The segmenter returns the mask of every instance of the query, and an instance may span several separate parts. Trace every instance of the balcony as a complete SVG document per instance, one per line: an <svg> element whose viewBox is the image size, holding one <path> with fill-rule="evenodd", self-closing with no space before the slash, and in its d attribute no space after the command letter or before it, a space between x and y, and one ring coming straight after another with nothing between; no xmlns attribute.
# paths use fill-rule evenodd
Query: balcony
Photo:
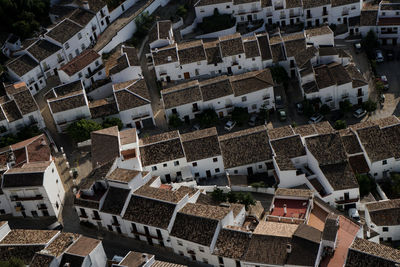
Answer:
<svg viewBox="0 0 400 267"><path fill-rule="evenodd" d="M300 16L300 14L298 13L290 12L289 17L292 18Z"/></svg>
<svg viewBox="0 0 400 267"><path fill-rule="evenodd" d="M91 71L87 74L86 73L85 78L89 79L89 78L93 76L97 73L102 69L104 68L104 65L102 64L98 66L95 70Z"/></svg>
<svg viewBox="0 0 400 267"><path fill-rule="evenodd" d="M44 77L44 75L45 74L41 73L37 75L37 79L40 79Z"/></svg>
<svg viewBox="0 0 400 267"><path fill-rule="evenodd" d="M101 221L101 219L98 215L94 215L93 217L92 215L92 220Z"/></svg>
<svg viewBox="0 0 400 267"><path fill-rule="evenodd" d="M132 115L132 120L135 120L143 118L150 116L150 113L148 112L144 113L141 113L136 115Z"/></svg>
<svg viewBox="0 0 400 267"><path fill-rule="evenodd" d="M10 197L11 201L27 201L42 200L43 198L43 196L41 195L35 195L37 196L27 197L11 196Z"/></svg>
<svg viewBox="0 0 400 267"><path fill-rule="evenodd" d="M47 208L46 204L41 204L37 205L38 210L46 210Z"/></svg>
<svg viewBox="0 0 400 267"><path fill-rule="evenodd" d="M274 14L271 12L267 12L266 15L266 17L270 17Z"/></svg>
<svg viewBox="0 0 400 267"><path fill-rule="evenodd" d="M286 14L281 14L280 17L280 19L285 19L286 18Z"/></svg>
<svg viewBox="0 0 400 267"><path fill-rule="evenodd" d="M388 35L393 34L397 35L398 33L398 31L396 30L388 29L390 30L381 31L381 34L384 35Z"/></svg>
<svg viewBox="0 0 400 267"><path fill-rule="evenodd" d="M198 112L201 110L197 107L193 107L192 110L192 112Z"/></svg>
<svg viewBox="0 0 400 267"><path fill-rule="evenodd" d="M194 250L192 250L188 249L187 252L188 254L195 255L196 254Z"/></svg>
<svg viewBox="0 0 400 267"><path fill-rule="evenodd" d="M81 214L80 213L79 218L83 218L86 219L89 217L85 214Z"/></svg>
<svg viewBox="0 0 400 267"><path fill-rule="evenodd" d="M61 63L65 61L65 59L61 57L59 58L58 59L58 63Z"/></svg>
<svg viewBox="0 0 400 267"><path fill-rule="evenodd" d="M352 199L343 199L335 200L335 203L340 204L344 204L358 202L359 200L359 198L354 198Z"/></svg>
<svg viewBox="0 0 400 267"><path fill-rule="evenodd" d="M237 61L233 61L232 63L232 67L233 66L239 65Z"/></svg>
<svg viewBox="0 0 400 267"><path fill-rule="evenodd" d="M110 223L114 226L120 226L120 223L117 221L113 221Z"/></svg>

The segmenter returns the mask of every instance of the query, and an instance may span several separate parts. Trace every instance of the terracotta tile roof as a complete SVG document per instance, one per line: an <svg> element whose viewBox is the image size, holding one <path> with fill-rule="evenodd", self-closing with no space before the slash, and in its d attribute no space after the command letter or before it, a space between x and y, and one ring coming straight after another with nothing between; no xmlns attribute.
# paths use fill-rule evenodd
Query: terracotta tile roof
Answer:
<svg viewBox="0 0 400 267"><path fill-rule="evenodd" d="M146 263L147 259L152 257L153 255L146 254L144 253L129 251L128 253L118 265L120 266L131 267L138 267L142 266Z"/></svg>
<svg viewBox="0 0 400 267"><path fill-rule="evenodd" d="M30 54L40 62L53 55L61 50L61 47L50 42L44 39L40 40L39 40L32 45L27 50Z"/></svg>
<svg viewBox="0 0 400 267"><path fill-rule="evenodd" d="M118 132L118 126L108 128L92 132L91 134L92 146L91 144L92 163L93 167L100 166L113 160L120 155L120 146Z"/></svg>
<svg viewBox="0 0 400 267"><path fill-rule="evenodd" d="M69 17L70 20L84 27L95 17L95 14L92 13L85 9L78 8L76 9L75 9Z"/></svg>
<svg viewBox="0 0 400 267"><path fill-rule="evenodd" d="M246 41L244 42L244 46L245 54L246 58L254 58L260 56L260 49L259 51L258 43L256 39L250 41Z"/></svg>
<svg viewBox="0 0 400 267"><path fill-rule="evenodd" d="M20 77L21 77L30 71L39 66L38 63L29 56L25 54L25 55L20 56L13 60L9 61L6 66L10 69L16 74Z"/></svg>
<svg viewBox="0 0 400 267"><path fill-rule="evenodd" d="M284 44L287 58L288 57L293 57L300 52L300 53L304 53L306 49L306 43L305 38L303 32L299 33L301 34L294 34L287 36L283 36Z"/></svg>
<svg viewBox="0 0 400 267"><path fill-rule="evenodd" d="M206 246L210 246L218 226L219 221L218 220L195 216L179 212L178 212L175 219L173 227L170 234L172 236Z"/></svg>
<svg viewBox="0 0 400 267"><path fill-rule="evenodd" d="M303 0L303 9L308 9L323 6L330 5L331 1L332 0L317 0L319 1L311 0Z"/></svg>
<svg viewBox="0 0 400 267"><path fill-rule="evenodd" d="M60 98L56 100L49 102L50 107L52 112L55 113L63 112L65 111L74 109L85 106L87 105L86 100L84 94L79 94L71 96L64 98Z"/></svg>
<svg viewBox="0 0 400 267"><path fill-rule="evenodd" d="M282 44L281 43L277 43L270 46L271 51L272 55L273 62L276 63L282 61L286 60L285 59L284 49Z"/></svg>
<svg viewBox="0 0 400 267"><path fill-rule="evenodd" d="M82 266L83 263L85 258L84 257L71 254L66 253L62 255L60 266L64 266L68 263L71 266Z"/></svg>
<svg viewBox="0 0 400 267"><path fill-rule="evenodd" d="M375 26L377 25L378 11L376 10L363 10L361 11L360 20L360 26Z"/></svg>
<svg viewBox="0 0 400 267"><path fill-rule="evenodd" d="M328 121L321 121L323 122L316 123L314 124L314 128L315 128L318 134L325 134L334 133L335 131L334 129Z"/></svg>
<svg viewBox="0 0 400 267"><path fill-rule="evenodd" d="M230 82L228 77L226 75L222 75L222 76L217 77L203 81L200 84L200 88L203 101L207 101L218 98L233 94L232 86Z"/></svg>
<svg viewBox="0 0 400 267"><path fill-rule="evenodd" d="M167 262L155 260L153 264L152 263L152 267L187 267L187 265L183 265Z"/></svg>
<svg viewBox="0 0 400 267"><path fill-rule="evenodd" d="M101 242L100 240L87 237L83 236L80 236L77 240L76 242L75 242L68 248L67 253L85 257L86 256L90 254Z"/></svg>
<svg viewBox="0 0 400 267"><path fill-rule="evenodd" d="M233 91L235 96L239 96L247 94L264 89L269 88L274 86L274 83L270 69L263 69L265 70L254 71L229 77L230 83L231 81Z"/></svg>
<svg viewBox="0 0 400 267"><path fill-rule="evenodd" d="M152 51L152 55L155 66L176 62L178 61L177 53L176 44L174 44L160 49L157 49L157 51Z"/></svg>
<svg viewBox="0 0 400 267"><path fill-rule="evenodd" d="M293 136L294 134L293 128L290 126L285 126L276 128L270 129L268 129L268 135L270 139L271 140L272 140Z"/></svg>
<svg viewBox="0 0 400 267"><path fill-rule="evenodd" d="M217 41L213 41L215 42L207 42L203 44L204 50L205 48L205 52L207 59L207 63L210 64L214 64L221 63L222 61L221 51L219 46L219 42Z"/></svg>
<svg viewBox="0 0 400 267"><path fill-rule="evenodd" d="M322 239L325 240L334 242L336 240L339 228L339 218L337 215L333 214L329 214L326 219L325 221L324 228L322 234Z"/></svg>
<svg viewBox="0 0 400 267"><path fill-rule="evenodd" d="M45 98L49 100L52 100L60 98L74 95L83 93L84 88L82 82L79 80L73 82L65 84L55 87L50 91L46 94Z"/></svg>
<svg viewBox="0 0 400 267"><path fill-rule="evenodd" d="M233 133L219 136L220 145L224 162L225 168L231 168L239 166L247 165L253 163L267 161L272 159L272 151L268 141L268 137L266 129L264 126L260 126L240 131Z"/></svg>
<svg viewBox="0 0 400 267"><path fill-rule="evenodd" d="M107 194L104 200L102 208L101 207L101 212L103 212L117 215L121 215L122 210L130 192L130 189L126 189L110 186L108 190Z"/></svg>
<svg viewBox="0 0 400 267"><path fill-rule="evenodd" d="M132 195L124 215L123 219L158 228L165 229L168 227L176 206L176 204L174 204L147 198L134 195Z"/></svg>
<svg viewBox="0 0 400 267"><path fill-rule="evenodd" d="M170 137L170 133L165 133L150 137L141 139L140 150L142 164L145 166L148 166L164 162L182 158L184 157L183 148L179 136ZM157 140L157 141L151 142L151 140ZM158 136L160 139L158 140Z"/></svg>
<svg viewBox="0 0 400 267"><path fill-rule="evenodd" d="M344 146L345 150L347 154L355 154L363 152L359 143L357 136L353 133L351 131L351 134L347 135L348 134L344 135L341 136L342 142Z"/></svg>
<svg viewBox="0 0 400 267"><path fill-rule="evenodd" d="M269 43L269 39L268 34L264 34L260 35L257 35L257 39L258 41L261 54L262 60L268 60L272 59L272 56Z"/></svg>
<svg viewBox="0 0 400 267"><path fill-rule="evenodd" d="M157 21L157 22L154 28L153 27L149 34L149 43L150 43L157 40L170 38L169 37L169 33L171 29L172 31L172 22L169 20L165 20L161 21Z"/></svg>
<svg viewBox="0 0 400 267"><path fill-rule="evenodd" d="M317 134L317 132L313 124L307 124L305 125L297 126L293 128L293 129L296 134L300 134L303 138L304 137Z"/></svg>
<svg viewBox="0 0 400 267"><path fill-rule="evenodd" d="M0 245L19 245L38 244L42 244L44 245L48 243L58 232L59 231L47 230L33 230L17 229L13 229L0 241Z"/></svg>
<svg viewBox="0 0 400 267"><path fill-rule="evenodd" d="M349 250L347 257L345 266L349 267L368 266L397 266L400 262L400 251L397 249L373 242L358 238L356 238L353 242Z"/></svg>
<svg viewBox="0 0 400 267"><path fill-rule="evenodd" d="M321 170L334 190L343 190L347 189L358 188L359 186L353 171L350 166L348 162L344 162L342 163L332 164L328 165L320 166Z"/></svg>
<svg viewBox="0 0 400 267"><path fill-rule="evenodd" d="M44 248L44 245L15 245L17 246L11 245L3 245L5 246L0 246L0 258L2 259L6 259L17 258L22 260L24 264L25 265L29 265L29 264L32 260L36 252L37 252Z"/></svg>
<svg viewBox="0 0 400 267"><path fill-rule="evenodd" d="M139 140L137 140L136 128L132 128L130 129L126 129L119 132L121 145L123 145L135 143Z"/></svg>
<svg viewBox="0 0 400 267"><path fill-rule="evenodd" d="M44 173L42 172L32 172L31 170L27 170L29 171L25 173L23 168L14 168L16 169L11 169L4 174L3 179L3 187L6 188L20 187L35 186L42 186L43 184ZM17 172L19 173L14 173Z"/></svg>
<svg viewBox="0 0 400 267"><path fill-rule="evenodd" d="M79 184L79 188L85 190L90 189L92 186L96 181L105 179L107 174L112 166L113 162L111 161L112 162L108 162L108 163L96 168L96 166L89 174L89 175L82 179L80 183Z"/></svg>
<svg viewBox="0 0 400 267"><path fill-rule="evenodd" d="M114 85L114 92L116 99L118 105L119 111L123 111L135 108L141 106L145 105L150 104L150 97L146 83L144 79L139 80L133 80L128 82L131 83L123 89L115 89L120 87L116 86L118 85Z"/></svg>
<svg viewBox="0 0 400 267"><path fill-rule="evenodd" d="M371 219L373 223L379 226L391 226L400 225L400 199L393 199L391 200L385 200L366 204L366 208L369 212Z"/></svg>
<svg viewBox="0 0 400 267"><path fill-rule="evenodd" d="M26 90L22 91L13 95L14 100L20 111L21 111L22 115L26 115L30 113L34 112L38 110L38 107L32 95L29 90Z"/></svg>
<svg viewBox="0 0 400 267"><path fill-rule="evenodd" d="M228 229L222 229L219 234L215 245L214 254L222 257L236 259L241 259L244 255L250 242L251 237L250 233L247 233L239 231Z"/></svg>
<svg viewBox="0 0 400 267"><path fill-rule="evenodd" d="M352 82L352 80L349 74L346 70L342 64L336 63L332 63L328 65L329 69L330 72L337 85L341 85Z"/></svg>
<svg viewBox="0 0 400 267"><path fill-rule="evenodd" d="M291 253L288 255L287 264L290 265L313 266L315 265L320 245L320 241L321 233L320 231L314 228L304 224L300 224L293 237L291 241L291 245L292 249Z"/></svg>
<svg viewBox="0 0 400 267"><path fill-rule="evenodd" d="M60 70L65 72L68 76L72 76L82 70L90 64L99 58L100 58L100 56L95 50L91 49L88 49L84 51L79 55L66 64L60 68Z"/></svg>
<svg viewBox="0 0 400 267"><path fill-rule="evenodd" d="M225 218L230 211L231 209L227 207L208 205L188 203L178 212L185 214L200 217L216 220L221 220Z"/></svg>
<svg viewBox="0 0 400 267"><path fill-rule="evenodd" d="M123 45L121 49L123 50L121 51L127 55L127 58L130 66L140 66L140 62L138 56L138 52L136 48L134 47L127 46Z"/></svg>
<svg viewBox="0 0 400 267"><path fill-rule="evenodd" d="M294 55L296 63L299 68L301 68L314 57L315 57L318 50L313 46L309 47L308 46L305 50L301 50L301 51L294 54L296 55Z"/></svg>
<svg viewBox="0 0 400 267"><path fill-rule="evenodd" d="M322 66L316 67L314 69L316 82L317 84L319 89L327 88L336 84L334 78L333 78L331 73L329 70L328 66L324 65L320 65Z"/></svg>
<svg viewBox="0 0 400 267"><path fill-rule="evenodd" d="M201 92L200 92L198 80L193 80L195 81L186 82L182 84L162 90L161 93L163 100L165 109L167 109L179 106L196 102L202 100Z"/></svg>
<svg viewBox="0 0 400 267"><path fill-rule="evenodd" d="M221 155L221 151L219 145L217 131L215 127L212 128L204 129L181 135L182 144L184 149L185 155L188 162L191 162L203 159L215 157Z"/></svg>
<svg viewBox="0 0 400 267"><path fill-rule="evenodd" d="M242 40L239 33L235 34L221 37L219 37L221 50L222 54L223 57L232 56L242 54L244 53L244 48Z"/></svg>
<svg viewBox="0 0 400 267"><path fill-rule="evenodd" d="M78 234L73 233L61 232L55 239L51 241L51 243L45 248L46 249L40 252L43 254L50 255L55 257L59 257L61 254L65 252L68 247L80 237L80 235Z"/></svg>
<svg viewBox="0 0 400 267"><path fill-rule="evenodd" d="M351 167L355 174L365 174L369 172L370 170L367 162L366 161L364 154L360 154L362 155L358 155L349 157L349 163Z"/></svg>
<svg viewBox="0 0 400 267"><path fill-rule="evenodd" d="M257 263L275 265L285 265L287 257L287 245L290 241L290 238L286 237L277 236L263 235L253 234L247 251L244 257L244 261L253 263Z"/></svg>
<svg viewBox="0 0 400 267"><path fill-rule="evenodd" d="M275 153L278 157L284 157L290 159L306 155L305 147L304 146L299 135L298 135L290 137L279 139L271 141L271 145Z"/></svg>
<svg viewBox="0 0 400 267"><path fill-rule="evenodd" d="M37 253L33 256L33 258L29 265L31 267L50 267L51 265L51 264L55 258L54 256L45 255Z"/></svg>
<svg viewBox="0 0 400 267"><path fill-rule="evenodd" d="M389 126L391 126L396 125L400 123L399 119L394 115L388 117L379 119L373 122L377 125L382 128Z"/></svg>
<svg viewBox="0 0 400 267"><path fill-rule="evenodd" d="M359 4L359 1L357 0L331 0L332 7L336 7L340 6L353 4L355 3Z"/></svg>
<svg viewBox="0 0 400 267"><path fill-rule="evenodd" d="M58 24L48 32L47 31L46 35L62 44L66 43L69 40L74 36L81 30L83 29L83 27L72 21L68 19L64 20Z"/></svg>
<svg viewBox="0 0 400 267"><path fill-rule="evenodd" d="M204 60L206 60L206 56L201 39L197 41L195 41L188 43L179 43L178 46L178 53L179 61L181 65L190 63L197 62Z"/></svg>
<svg viewBox="0 0 400 267"><path fill-rule="evenodd" d="M340 163L346 160L347 158L339 133L333 134L326 134L310 137L304 138L308 149L313 155L319 163L321 165L333 164Z"/></svg>
<svg viewBox="0 0 400 267"><path fill-rule="evenodd" d="M284 237L291 238L297 229L299 225L297 224L284 223L280 222L264 221L260 221L253 233L255 235L266 235L271 236Z"/></svg>
<svg viewBox="0 0 400 267"><path fill-rule="evenodd" d="M118 113L118 109L115 100L101 99L93 101L89 102L89 106L91 117L92 119L103 118L107 117L108 116L113 115Z"/></svg>
<svg viewBox="0 0 400 267"><path fill-rule="evenodd" d="M300 0L286 0L286 7L287 9L290 8L302 7L302 1Z"/></svg>
<svg viewBox="0 0 400 267"><path fill-rule="evenodd" d="M202 6L213 5L223 3L230 3L233 1L231 0L200 0L200 2L199 0L195 6Z"/></svg>
<svg viewBox="0 0 400 267"><path fill-rule="evenodd" d="M306 198L310 198L313 196L313 192L311 190L303 189L295 189L283 188L279 188L275 191L275 195L278 196L292 196Z"/></svg>

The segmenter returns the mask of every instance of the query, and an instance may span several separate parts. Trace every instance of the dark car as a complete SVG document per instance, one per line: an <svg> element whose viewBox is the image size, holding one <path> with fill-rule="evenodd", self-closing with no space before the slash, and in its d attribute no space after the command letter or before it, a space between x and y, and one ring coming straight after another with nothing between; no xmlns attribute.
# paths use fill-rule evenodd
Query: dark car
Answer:
<svg viewBox="0 0 400 267"><path fill-rule="evenodd" d="M387 50L386 55L387 60L389 61L394 59L394 51L392 50Z"/></svg>

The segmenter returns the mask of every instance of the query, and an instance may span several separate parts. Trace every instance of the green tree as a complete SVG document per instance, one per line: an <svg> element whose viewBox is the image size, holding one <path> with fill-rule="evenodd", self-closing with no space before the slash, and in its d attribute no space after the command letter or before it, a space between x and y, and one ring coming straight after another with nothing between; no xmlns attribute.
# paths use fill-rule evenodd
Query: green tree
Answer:
<svg viewBox="0 0 400 267"><path fill-rule="evenodd" d="M17 140L22 141L38 135L42 133L41 132L36 125L31 125L33 126L27 126L21 129L17 134L16 139L19 139Z"/></svg>
<svg viewBox="0 0 400 267"><path fill-rule="evenodd" d="M306 99L306 100L303 101L303 113L308 117L312 116L315 112L315 110L314 106L310 101Z"/></svg>
<svg viewBox="0 0 400 267"><path fill-rule="evenodd" d="M370 99L367 100L367 101L362 104L363 109L364 109L368 112L370 113L376 110L377 108L377 103L373 101Z"/></svg>
<svg viewBox="0 0 400 267"><path fill-rule="evenodd" d="M202 128L206 128L214 126L218 123L218 116L215 111L216 110L210 109L206 109L200 114L199 114L198 118L200 125Z"/></svg>
<svg viewBox="0 0 400 267"><path fill-rule="evenodd" d="M372 30L370 30L362 41L361 43L365 50L368 58L370 59L374 59L375 57L375 49L378 48L379 44L377 37L374 31Z"/></svg>
<svg viewBox="0 0 400 267"><path fill-rule="evenodd" d="M228 202L232 203L236 203L238 201L237 194L235 192L231 191L229 191L226 195Z"/></svg>
<svg viewBox="0 0 400 267"><path fill-rule="evenodd" d="M391 186L392 194L394 197L398 197L400 194L400 173L396 173L392 172L391 175Z"/></svg>
<svg viewBox="0 0 400 267"><path fill-rule="evenodd" d="M277 84L283 84L285 88L287 88L289 79L289 77L287 73L285 68L279 65L275 66L270 68L273 79Z"/></svg>
<svg viewBox="0 0 400 267"><path fill-rule="evenodd" d="M24 267L25 265L23 261L23 260L14 257L5 261L0 261L0 267Z"/></svg>
<svg viewBox="0 0 400 267"><path fill-rule="evenodd" d="M321 106L320 109L320 113L325 116L325 115L329 114L331 110L329 106L326 104L325 104Z"/></svg>
<svg viewBox="0 0 400 267"><path fill-rule="evenodd" d="M341 101L339 102L339 106L342 113L345 114L351 111L352 107L352 106L351 102L347 99L343 101Z"/></svg>
<svg viewBox="0 0 400 267"><path fill-rule="evenodd" d="M342 120L337 120L334 124L334 129L338 130L342 129L346 129L347 128L347 124L346 121Z"/></svg>
<svg viewBox="0 0 400 267"><path fill-rule="evenodd" d="M382 93L384 90L384 83L381 81L379 80L375 82L375 84L376 90L378 94Z"/></svg>
<svg viewBox="0 0 400 267"><path fill-rule="evenodd" d="M76 142L81 142L90 139L92 131L96 131L102 129L102 126L94 121L85 119L81 119L81 120L75 122L69 125L67 129L67 133L70 137L72 139Z"/></svg>
<svg viewBox="0 0 400 267"><path fill-rule="evenodd" d="M178 114L171 114L168 119L168 123L171 127L176 128L177 128L183 124L181 123L183 123L181 119L180 119Z"/></svg>
<svg viewBox="0 0 400 267"><path fill-rule="evenodd" d="M179 5L177 11L177 15L183 18L185 18L187 14L188 11L185 5Z"/></svg>
<svg viewBox="0 0 400 267"><path fill-rule="evenodd" d="M148 33L154 21L154 17L151 15L150 15L148 11L141 13L135 20L135 23L137 27L137 29L134 35L135 37L140 39L145 37Z"/></svg>
<svg viewBox="0 0 400 267"><path fill-rule="evenodd" d="M214 201L221 202L225 202L226 200L226 196L221 189L217 188L215 188L215 189L211 194L211 196Z"/></svg>
<svg viewBox="0 0 400 267"><path fill-rule="evenodd" d="M104 128L108 128L114 126L118 126L119 131L120 130L123 128L123 124L121 120L118 118L114 117L110 117L108 118L107 118L103 121L102 126Z"/></svg>
<svg viewBox="0 0 400 267"><path fill-rule="evenodd" d="M255 205L255 201L250 193L238 193L238 202L241 204L245 205L247 211L250 205Z"/></svg>
<svg viewBox="0 0 400 267"><path fill-rule="evenodd" d="M242 125L249 120L250 115L249 114L247 108L237 107L235 107L232 112L232 119L237 122L237 123L240 127Z"/></svg>
<svg viewBox="0 0 400 267"><path fill-rule="evenodd" d="M367 195L374 190L375 190L376 186L376 184L374 180L369 176L364 174L360 175L361 174L356 174L356 177L359 184L360 195L362 196L366 196Z"/></svg>

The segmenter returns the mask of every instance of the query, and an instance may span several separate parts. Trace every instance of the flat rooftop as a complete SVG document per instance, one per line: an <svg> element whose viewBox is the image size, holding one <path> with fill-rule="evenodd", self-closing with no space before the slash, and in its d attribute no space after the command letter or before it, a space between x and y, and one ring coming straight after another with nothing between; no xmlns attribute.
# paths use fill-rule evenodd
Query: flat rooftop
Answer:
<svg viewBox="0 0 400 267"><path fill-rule="evenodd" d="M270 215L275 216L291 218L305 219L309 202L308 200L299 200L287 199L283 199L279 198L281 199L275 199L274 201L273 208L270 214ZM285 211L285 206L286 208L286 214Z"/></svg>

